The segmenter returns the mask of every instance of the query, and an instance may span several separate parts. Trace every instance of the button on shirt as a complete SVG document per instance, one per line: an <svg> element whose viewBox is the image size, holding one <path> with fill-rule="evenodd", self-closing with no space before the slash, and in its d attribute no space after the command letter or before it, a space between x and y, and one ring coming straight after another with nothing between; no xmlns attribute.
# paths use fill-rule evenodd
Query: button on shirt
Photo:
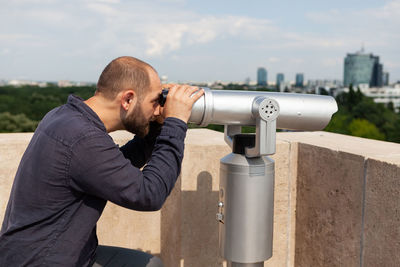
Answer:
<svg viewBox="0 0 400 267"><path fill-rule="evenodd" d="M176 118L167 118L162 126L152 122L149 134L144 138L135 137L120 149L108 134L104 125L96 113L85 104L81 98L70 95L66 104L52 110L44 117L34 134L23 156L15 177L0 234L0 266L90 266L93 262L97 245L96 224L108 200L126 208L144 211L151 211L160 209L173 187L180 172L187 126L184 122ZM138 169L146 164L142 171Z"/></svg>

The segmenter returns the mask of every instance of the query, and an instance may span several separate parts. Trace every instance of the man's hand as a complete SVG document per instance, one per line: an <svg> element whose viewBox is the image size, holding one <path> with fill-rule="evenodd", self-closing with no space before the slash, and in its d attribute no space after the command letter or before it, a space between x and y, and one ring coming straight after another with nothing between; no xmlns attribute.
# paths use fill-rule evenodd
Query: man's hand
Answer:
<svg viewBox="0 0 400 267"><path fill-rule="evenodd" d="M197 87L192 86L188 85L169 84L164 86L165 88L169 88L169 90L166 102L164 106L161 110L164 118L170 117L174 117L182 120L187 123L190 117L193 104L204 94L204 90Z"/></svg>

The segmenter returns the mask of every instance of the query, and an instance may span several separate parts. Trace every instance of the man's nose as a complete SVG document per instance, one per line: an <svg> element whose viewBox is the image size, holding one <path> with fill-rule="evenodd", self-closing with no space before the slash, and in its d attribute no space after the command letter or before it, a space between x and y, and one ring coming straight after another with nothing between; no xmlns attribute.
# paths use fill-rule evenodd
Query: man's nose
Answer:
<svg viewBox="0 0 400 267"><path fill-rule="evenodd" d="M158 105L155 109L153 113L153 116L157 116L161 115L160 108L162 106Z"/></svg>

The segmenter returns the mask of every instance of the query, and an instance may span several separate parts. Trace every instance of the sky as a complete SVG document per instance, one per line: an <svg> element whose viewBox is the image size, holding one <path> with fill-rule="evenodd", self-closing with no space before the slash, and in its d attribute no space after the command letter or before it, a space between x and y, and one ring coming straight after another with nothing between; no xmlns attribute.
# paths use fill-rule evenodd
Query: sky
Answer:
<svg viewBox="0 0 400 267"><path fill-rule="evenodd" d="M343 61L347 53L354 53L364 47L366 52L379 56L385 71L389 71L391 83L400 79L400 0L305 0L299 1L237 0L89 0L0 0L0 79L21 79L41 81L53 81L64 80L96 82L102 70L114 58L127 55L136 57L150 63L162 75L167 75L169 81L194 82L226 81L241 82L248 78L255 82L257 67L267 68L269 81L275 81L277 73L285 73L285 80L294 81L296 73L304 73L305 79L343 79Z"/></svg>

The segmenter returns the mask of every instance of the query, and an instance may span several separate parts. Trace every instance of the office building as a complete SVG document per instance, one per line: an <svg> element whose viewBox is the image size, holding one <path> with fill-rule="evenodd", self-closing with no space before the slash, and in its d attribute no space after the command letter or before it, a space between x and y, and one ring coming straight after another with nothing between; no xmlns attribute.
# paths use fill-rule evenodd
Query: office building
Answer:
<svg viewBox="0 0 400 267"><path fill-rule="evenodd" d="M279 89L281 83L284 82L284 74L282 73L278 73L276 77L276 85Z"/></svg>
<svg viewBox="0 0 400 267"><path fill-rule="evenodd" d="M379 63L379 56L375 56L372 54L367 54L362 50L353 54L348 53L344 61L344 86L349 86L351 83L353 86L357 86L360 84L369 84L370 87L380 87L384 84L382 82L383 70L383 65Z"/></svg>
<svg viewBox="0 0 400 267"><path fill-rule="evenodd" d="M374 59L375 60L373 68L372 77L370 85L372 87L382 87L383 83L383 65L379 63L379 56L375 56Z"/></svg>
<svg viewBox="0 0 400 267"><path fill-rule="evenodd" d="M388 86L389 84L389 72L383 72L382 82L383 86Z"/></svg>
<svg viewBox="0 0 400 267"><path fill-rule="evenodd" d="M295 86L297 87L301 87L301 89L304 85L304 74L300 73L297 73L296 75L295 82Z"/></svg>
<svg viewBox="0 0 400 267"><path fill-rule="evenodd" d="M258 67L257 74L257 85L262 86L266 86L267 84L267 70L265 68L261 67L259 69Z"/></svg>

